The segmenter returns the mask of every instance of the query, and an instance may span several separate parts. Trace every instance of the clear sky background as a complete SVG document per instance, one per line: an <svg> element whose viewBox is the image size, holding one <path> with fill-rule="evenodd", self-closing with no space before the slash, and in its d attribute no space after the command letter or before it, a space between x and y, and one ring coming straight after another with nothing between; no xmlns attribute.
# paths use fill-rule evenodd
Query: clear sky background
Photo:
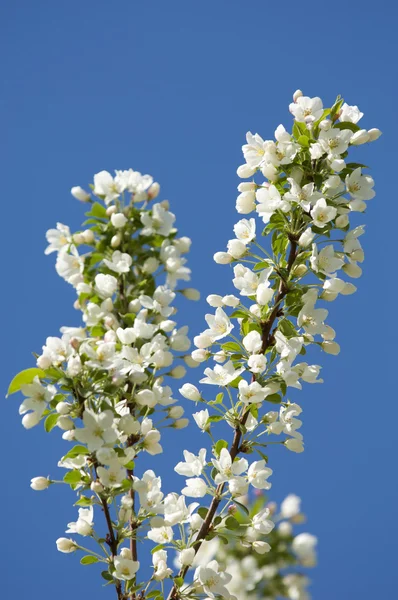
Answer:
<svg viewBox="0 0 398 600"><path fill-rule="evenodd" d="M85 208L68 194L72 185L87 185L97 171L130 168L153 174L162 186L162 197L170 199L180 232L194 240L190 261L194 285L202 290L203 302L182 306L180 322L189 324L192 335L202 329L207 293L232 293L231 269L215 265L211 255L225 246L235 221L236 168L241 162L241 148L247 129L270 139L277 124L292 125L287 106L296 87L330 105L338 93L365 112L364 127L378 127L385 133L377 143L359 149L360 162L371 165L378 195L360 221L366 223L364 276L358 282L359 292L330 304L330 323L337 331L342 350L339 357L319 356L325 385L308 387L291 395L302 404L306 450L301 456L277 448L271 456L274 500L280 501L289 491L300 495L309 520L304 528L319 536L319 566L312 572L314 600L394 598L396 591L397 539L397 487L396 298L397 221L396 198L397 96L397 10L393 2L349 1L345 3L242 1L181 1L92 0L60 2L22 0L2 3L0 10L1 94L2 296L1 390L5 393L10 378L19 370L33 365L31 351L39 351L47 335L57 335L60 325L79 325L79 315L72 307L75 292L54 272L54 257L44 257L45 231L59 221L78 229ZM1 597L37 600L80 600L113 598L114 591L102 587L95 567L80 567L77 557L56 553L55 540L76 517L72 494L57 488L41 494L29 490L29 479L36 475L59 474L55 464L67 447L56 430L46 436L41 428L24 432L18 415L19 397L3 400L0 424L1 474ZM183 483L171 470L185 446L197 450L204 438L185 431L168 439L175 447L154 461L156 470L164 474L167 491ZM199 368L188 375L193 383L200 377Z"/></svg>

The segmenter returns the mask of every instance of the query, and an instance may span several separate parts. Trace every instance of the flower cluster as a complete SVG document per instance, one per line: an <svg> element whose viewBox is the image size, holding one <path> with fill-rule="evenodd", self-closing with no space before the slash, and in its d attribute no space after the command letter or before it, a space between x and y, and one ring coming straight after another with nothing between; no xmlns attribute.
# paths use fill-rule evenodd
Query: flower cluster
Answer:
<svg viewBox="0 0 398 600"><path fill-rule="evenodd" d="M212 294L206 299L215 312L206 315L207 328L194 339L195 347L191 357L198 362L214 361L214 366L206 366L202 380L203 391L191 384L185 384L179 392L186 398L206 406L193 416L199 428L209 434L214 456L211 473L190 472L183 493L194 497L213 496L208 509L204 509L205 519L195 539L195 553L200 552L202 542L223 534L224 516L236 503L236 498L247 493L249 486L259 489L269 489L268 449L272 445L281 445L297 454L304 450L301 415L303 408L286 396L290 388L302 389L302 383L319 384L321 366L305 362L304 356L314 346L330 354L338 354L340 349L335 339L335 331L326 323L328 312L323 303L354 292L356 287L344 278L359 278L364 254L359 238L365 232L362 225L351 227L351 214L365 211L367 201L374 197L374 181L365 171L365 165L348 161L348 153L355 146L376 140L382 134L378 129L364 130L357 124L363 115L356 106L348 106L339 96L331 108L324 108L321 99L305 97L299 89L294 95L290 110L294 118L292 134L279 124L275 132L275 140L265 140L257 134L247 133L247 143L243 146L244 164L238 168L238 176L252 181L240 183L236 207L239 214L245 216L234 225L235 238L228 241L226 252L217 252L214 257L216 263L233 265L234 294ZM228 575L210 573L205 576L218 583L211 595L209 585L202 587L210 598L217 594L228 598ZM234 430L231 443L219 438L215 427L222 420ZM252 518L269 523L262 528L263 535L271 532L273 525L262 510ZM179 580L174 586L169 598L180 598L190 587L182 588ZM244 535L242 524L235 518L229 522L237 537ZM264 539L261 544L253 543L251 549L261 553L271 549ZM219 387L222 391L208 399L204 389L209 385ZM186 462L196 466L199 458L187 454ZM184 579L188 570L182 567L179 576ZM252 454L259 454L259 460L248 461Z"/></svg>
<svg viewBox="0 0 398 600"><path fill-rule="evenodd" d="M225 572L229 574L230 580L226 585L228 592L240 600L275 600L279 598L295 600L309 600L308 587L310 583L306 569L316 566L316 552L317 538L308 532L296 533L295 529L305 522L305 516L301 511L301 499L293 494L288 495L279 507L273 502L266 502L266 498L260 491L252 500L241 498L248 512L235 511L235 515L241 526L250 524L246 531L246 538L237 540L233 535L227 534L228 544L222 544L216 539L204 543L196 558L198 564L209 564L211 560L216 561ZM272 531L267 533L270 547L268 552L247 552L251 544L258 545L265 544L261 540L265 534L260 515L265 511L272 516L275 526Z"/></svg>
<svg viewBox="0 0 398 600"><path fill-rule="evenodd" d="M170 212L168 202L153 203L159 192L159 185L149 176L130 170L116 172L115 178L107 171L95 175L91 194L79 187L72 188L72 195L89 206L84 230L72 233L67 225L59 224L47 232L48 247L45 254L56 253L56 271L75 288L77 295L75 306L82 314L82 327L62 327L60 337L48 337L41 353L37 358L37 367L20 372L10 384L9 394L19 391L25 396L20 408L23 426L30 428L43 421L47 433L57 426L62 432L62 437L72 445L59 462L59 466L67 471L62 481L78 493L76 521L69 523L66 533L87 537L98 544L99 552L88 549L81 563L103 562L107 566L102 576L115 584L119 599L132 590L139 565L137 543L149 519L173 506L173 498L162 500L157 479L150 470L139 480L135 474L135 462L142 453L154 455L162 452L161 429L167 427L178 429L188 426L183 407L178 405L166 380L185 376L184 364L193 365L187 327L178 327L174 319L177 311L174 302L177 292L194 301L200 294L193 288L176 289L179 281L189 281L190 275L185 256L192 241L186 237L177 237L174 214ZM67 553L84 548L74 538L59 538L56 543L59 551ZM57 481L44 477L35 477L30 484L34 490L44 490ZM163 563L158 556L155 578L161 573ZM105 523L98 523L100 511L104 513ZM98 534L99 528L107 528L106 534ZM137 494L140 500L140 509L136 504Z"/></svg>

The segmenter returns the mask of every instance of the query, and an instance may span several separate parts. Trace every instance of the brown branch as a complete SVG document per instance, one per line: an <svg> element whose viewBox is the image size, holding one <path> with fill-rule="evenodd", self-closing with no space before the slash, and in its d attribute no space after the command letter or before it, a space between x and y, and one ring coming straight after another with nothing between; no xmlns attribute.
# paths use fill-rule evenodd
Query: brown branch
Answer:
<svg viewBox="0 0 398 600"><path fill-rule="evenodd" d="M108 529L108 534L107 538L107 542L110 548L112 556L113 560L117 555L118 544L117 539L115 536L110 514L109 507L105 498L100 497ZM115 584L118 600L123 600L124 595L123 594L120 581L116 579Z"/></svg>
<svg viewBox="0 0 398 600"><path fill-rule="evenodd" d="M285 280L281 278L278 291L273 308L267 320L262 323L262 339L263 343L261 352L264 354L269 347L272 339L271 330L274 323L280 312L280 305L287 294L289 289L288 284ZM197 553L212 527L212 523L222 498L225 482L217 485L216 492L194 543L195 555ZM232 461L232 463L241 450L242 428L245 424L250 413L250 409L247 409L242 416L235 430L231 447L229 451ZM297 240L293 236L289 237L290 243L290 248L287 265L288 276L289 275L297 256ZM167 600L176 600L178 597L178 590L175 584L169 594ZM185 578L187 572L190 567L186 566L179 571L179 577Z"/></svg>

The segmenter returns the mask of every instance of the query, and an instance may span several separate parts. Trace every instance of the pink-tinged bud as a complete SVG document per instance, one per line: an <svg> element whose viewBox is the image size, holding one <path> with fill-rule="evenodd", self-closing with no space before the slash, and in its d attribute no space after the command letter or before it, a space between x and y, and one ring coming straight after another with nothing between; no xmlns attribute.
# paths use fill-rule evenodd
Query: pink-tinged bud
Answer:
<svg viewBox="0 0 398 600"><path fill-rule="evenodd" d="M328 131L332 126L332 122L330 120L326 119L325 119L321 121L319 125L319 128L324 131Z"/></svg>
<svg viewBox="0 0 398 600"><path fill-rule="evenodd" d="M369 138L369 142L371 142L377 140L382 134L382 133L379 129L375 128L373 128L368 131Z"/></svg>
<svg viewBox="0 0 398 600"><path fill-rule="evenodd" d="M228 512L233 515L234 514L237 512L237 506L234 504L233 504L228 507Z"/></svg>
<svg viewBox="0 0 398 600"><path fill-rule="evenodd" d="M71 193L73 197L82 202L86 202L90 201L90 194L85 191L84 189L79 186L76 186L71 188Z"/></svg>
<svg viewBox="0 0 398 600"><path fill-rule="evenodd" d="M299 98L303 96L303 92L299 89L295 91L293 95L293 101L296 103L298 99Z"/></svg>
<svg viewBox="0 0 398 600"><path fill-rule="evenodd" d="M159 183L155 182L153 183L152 183L147 192L148 196L149 199L152 200L154 199L158 196L160 191L160 187Z"/></svg>

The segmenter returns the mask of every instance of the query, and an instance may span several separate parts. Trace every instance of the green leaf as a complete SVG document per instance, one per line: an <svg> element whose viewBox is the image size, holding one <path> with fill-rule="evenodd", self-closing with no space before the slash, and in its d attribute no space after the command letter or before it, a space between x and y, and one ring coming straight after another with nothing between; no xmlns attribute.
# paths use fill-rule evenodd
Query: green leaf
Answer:
<svg viewBox="0 0 398 600"><path fill-rule="evenodd" d="M163 544L158 544L158 545L151 549L151 554L153 554L159 550L161 550L165 547L164 546Z"/></svg>
<svg viewBox="0 0 398 600"><path fill-rule="evenodd" d="M68 452L63 458L63 459L70 458L75 458L80 455L85 455L89 454L89 450L84 446L80 445L76 445L70 450Z"/></svg>
<svg viewBox="0 0 398 600"><path fill-rule="evenodd" d="M161 591L157 590L154 590L144 596L149 599L151 598L155 598L162 595Z"/></svg>
<svg viewBox="0 0 398 600"><path fill-rule="evenodd" d="M200 507L197 511L197 512L202 519L206 519L207 513L208 513L208 509L205 507Z"/></svg>
<svg viewBox="0 0 398 600"><path fill-rule="evenodd" d="M336 124L333 126L341 130L350 130L355 133L361 129L358 125L350 122L341 122Z"/></svg>
<svg viewBox="0 0 398 600"><path fill-rule="evenodd" d="M242 352L242 348L241 347L238 343L234 342L227 342L221 346L224 351L227 352L240 353Z"/></svg>
<svg viewBox="0 0 398 600"><path fill-rule="evenodd" d="M93 503L91 499L85 496L81 496L81 497L75 504L75 505L80 506L91 506Z"/></svg>
<svg viewBox="0 0 398 600"><path fill-rule="evenodd" d="M56 425L59 417L60 415L57 413L52 413L45 419L44 426L46 432L50 432Z"/></svg>
<svg viewBox="0 0 398 600"><path fill-rule="evenodd" d="M253 267L253 271L257 271L262 270L269 267L269 265L267 262L263 261L258 263Z"/></svg>
<svg viewBox="0 0 398 600"><path fill-rule="evenodd" d="M91 208L90 212L86 213L86 216L91 216L101 218L107 218L106 212L106 208L98 202L94 202L91 207Z"/></svg>
<svg viewBox="0 0 398 600"><path fill-rule="evenodd" d="M30 368L20 372L14 377L9 386L7 394L7 397L19 391L22 385L31 384L36 376L42 379L46 377L46 373L42 369L36 368Z"/></svg>
<svg viewBox="0 0 398 600"><path fill-rule="evenodd" d="M230 316L230 318L246 318L247 316L247 312L245 312L242 310L235 310Z"/></svg>
<svg viewBox="0 0 398 600"><path fill-rule="evenodd" d="M223 415L213 415L208 418L208 422L212 423L221 421L224 418Z"/></svg>
<svg viewBox="0 0 398 600"><path fill-rule="evenodd" d="M224 393L223 392L219 392L221 393L217 394L215 401L216 404L222 403L223 397L224 397Z"/></svg>
<svg viewBox="0 0 398 600"><path fill-rule="evenodd" d="M81 564L84 565L88 565L97 563L100 560L96 557L91 555L87 555L83 557L82 557L80 561Z"/></svg>
<svg viewBox="0 0 398 600"><path fill-rule="evenodd" d="M239 523L234 517L230 516L226 519L225 524L226 528L232 530L240 529L238 528L240 527Z"/></svg>
<svg viewBox="0 0 398 600"><path fill-rule="evenodd" d="M71 484L75 484L80 482L81 480L81 476L80 471L76 470L71 470L64 476L63 481L66 483Z"/></svg>
<svg viewBox="0 0 398 600"><path fill-rule="evenodd" d="M247 507L243 504L239 502L235 499L234 500L234 504L236 505L243 510L243 512L249 516L249 511Z"/></svg>
<svg viewBox="0 0 398 600"><path fill-rule="evenodd" d="M272 394L266 397L266 401L276 404L282 403L281 402L281 397L277 394Z"/></svg>
<svg viewBox="0 0 398 600"><path fill-rule="evenodd" d="M214 447L214 451L217 457L219 457L220 454L222 449L224 448L228 448L228 442L222 439L221 439L217 441Z"/></svg>
<svg viewBox="0 0 398 600"><path fill-rule="evenodd" d="M101 576L107 581L113 581L114 579L110 573L107 571L105 570L101 572Z"/></svg>
<svg viewBox="0 0 398 600"><path fill-rule="evenodd" d="M282 319L279 323L278 325L278 329L282 332L283 335L289 338L289 337L293 337L297 336L297 332L293 324L290 320L286 319Z"/></svg>
<svg viewBox="0 0 398 600"><path fill-rule="evenodd" d="M298 141L299 144L304 147L309 147L309 139L308 137L304 135L300 135L297 141Z"/></svg>

